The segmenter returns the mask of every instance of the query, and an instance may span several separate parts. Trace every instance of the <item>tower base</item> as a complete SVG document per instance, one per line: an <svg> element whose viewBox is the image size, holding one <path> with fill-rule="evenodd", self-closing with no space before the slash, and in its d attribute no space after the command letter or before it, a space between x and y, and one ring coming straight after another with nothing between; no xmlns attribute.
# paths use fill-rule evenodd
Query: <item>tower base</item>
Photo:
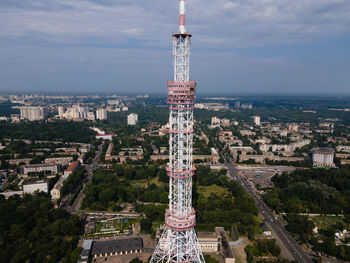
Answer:
<svg viewBox="0 0 350 263"><path fill-rule="evenodd" d="M150 261L150 263L171 263L169 262L178 263L205 263L203 255L199 244L197 238L194 228L184 231L175 231L167 227L163 232L159 240L156 248Z"/></svg>

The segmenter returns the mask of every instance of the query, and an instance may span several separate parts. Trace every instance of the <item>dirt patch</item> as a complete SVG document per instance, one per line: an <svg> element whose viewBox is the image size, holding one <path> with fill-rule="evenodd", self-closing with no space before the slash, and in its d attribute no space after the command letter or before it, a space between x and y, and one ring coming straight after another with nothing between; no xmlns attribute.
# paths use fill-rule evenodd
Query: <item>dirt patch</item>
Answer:
<svg viewBox="0 0 350 263"><path fill-rule="evenodd" d="M234 246L231 246L232 249L234 253L236 260L237 263L247 263L246 258L246 254L244 250L244 249L247 245L252 244L250 240L249 239L245 237L240 237L242 238L238 239L243 241L237 242L238 244Z"/></svg>

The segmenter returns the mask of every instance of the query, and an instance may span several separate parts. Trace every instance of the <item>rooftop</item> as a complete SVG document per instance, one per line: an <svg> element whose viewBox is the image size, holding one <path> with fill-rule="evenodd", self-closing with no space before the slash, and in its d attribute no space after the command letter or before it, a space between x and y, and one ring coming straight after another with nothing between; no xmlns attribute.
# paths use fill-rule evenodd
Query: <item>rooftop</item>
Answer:
<svg viewBox="0 0 350 263"><path fill-rule="evenodd" d="M322 154L334 154L334 150L333 148L323 147L318 147L313 149L313 153Z"/></svg>
<svg viewBox="0 0 350 263"><path fill-rule="evenodd" d="M99 134L95 135L98 137L109 136L116 136L116 134L115 133L112 133L108 134Z"/></svg>
<svg viewBox="0 0 350 263"><path fill-rule="evenodd" d="M263 232L270 231L270 229L265 225L263 225L262 228Z"/></svg>
<svg viewBox="0 0 350 263"><path fill-rule="evenodd" d="M143 248L143 242L142 238L139 237L137 238L122 239L103 241L97 241L93 242L91 252L92 255L119 252L117 253L134 250L139 250Z"/></svg>
<svg viewBox="0 0 350 263"><path fill-rule="evenodd" d="M216 238L217 240L217 234L214 232L198 232L197 235L198 239L211 238Z"/></svg>
<svg viewBox="0 0 350 263"><path fill-rule="evenodd" d="M66 170L67 171L72 172L76 170L76 169L79 165L79 161L73 161Z"/></svg>
<svg viewBox="0 0 350 263"><path fill-rule="evenodd" d="M58 166L55 164L48 164L42 163L44 164L35 164L25 165L22 167L26 168L39 167L49 167Z"/></svg>
<svg viewBox="0 0 350 263"><path fill-rule="evenodd" d="M83 244L82 246L84 250L90 250L92 246L92 240L85 240L84 239Z"/></svg>

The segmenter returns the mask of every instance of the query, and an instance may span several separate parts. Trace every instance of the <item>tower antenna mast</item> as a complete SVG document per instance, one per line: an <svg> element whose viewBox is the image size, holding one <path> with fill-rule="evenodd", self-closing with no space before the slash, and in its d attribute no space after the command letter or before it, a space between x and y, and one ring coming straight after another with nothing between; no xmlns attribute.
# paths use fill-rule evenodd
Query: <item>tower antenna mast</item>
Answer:
<svg viewBox="0 0 350 263"><path fill-rule="evenodd" d="M179 0L180 7L179 32L172 35L173 43L174 69L174 80L167 82L169 113L169 162L166 169L169 177L169 207L166 211L165 216L165 228L159 240L150 262L155 263L165 262L188 263L192 262L197 263L205 263L204 258L195 232L196 218L195 211L192 205L192 177L194 174L195 168L192 162L193 148L193 129L194 123L193 112L195 100L196 81L190 81L189 75L190 71L190 40L193 35L186 33L185 22L185 0Z"/></svg>

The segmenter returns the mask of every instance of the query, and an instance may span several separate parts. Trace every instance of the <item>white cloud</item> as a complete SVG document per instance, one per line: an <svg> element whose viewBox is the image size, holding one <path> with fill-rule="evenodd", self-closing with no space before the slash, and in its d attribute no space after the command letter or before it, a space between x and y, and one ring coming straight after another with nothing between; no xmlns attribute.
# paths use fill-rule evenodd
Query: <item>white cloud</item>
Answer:
<svg viewBox="0 0 350 263"><path fill-rule="evenodd" d="M104 1L72 0L30 0L13 2L9 0L5 0L1 5L0 14L0 39L32 39L44 41L63 43L121 43L133 39L156 44L168 45L167 39L170 33L177 30L177 1L152 0L146 1L130 0L126 1L116 0ZM200 40L199 44L201 48L208 46L217 48L261 46L275 44L290 44L349 33L350 23L350 0L296 0L292 1L280 0L188 0L188 29Z"/></svg>
<svg viewBox="0 0 350 263"><path fill-rule="evenodd" d="M171 0L0 0L0 78L3 84L0 88L27 89L28 85L43 89L47 87L73 90L76 86L83 90L90 88L93 92L98 87L115 90L117 85L130 87L142 91L146 88L155 91L164 91L164 79L172 77L171 33L178 31L178 1ZM331 85L339 85L339 91L348 89L348 55L341 50L334 59L334 64L329 64L330 60L320 51L315 51L314 57L319 58L318 63L309 62L308 59L276 52L269 47L267 53L258 49L237 50L233 48L268 46L281 47L300 43L311 42L319 43L321 38L329 40L338 36L350 36L350 0L187 0L188 15L186 19L188 31L193 33L193 49L191 61L191 77L200 81L199 90L209 92L214 89L220 91L272 90L281 91L281 85L287 90L298 89L303 92L312 88L328 91ZM347 61L340 64L341 58Z"/></svg>

